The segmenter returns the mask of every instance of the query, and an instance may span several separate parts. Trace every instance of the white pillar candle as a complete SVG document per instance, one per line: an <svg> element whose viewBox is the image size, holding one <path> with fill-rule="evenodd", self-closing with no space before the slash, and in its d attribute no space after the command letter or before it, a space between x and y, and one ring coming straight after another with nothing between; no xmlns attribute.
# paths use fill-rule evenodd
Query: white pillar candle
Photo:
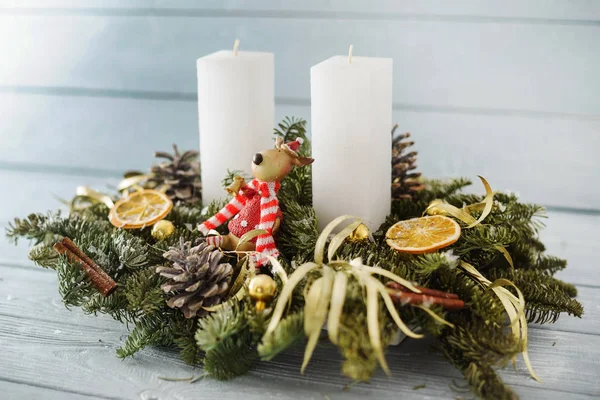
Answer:
<svg viewBox="0 0 600 400"><path fill-rule="evenodd" d="M249 177L252 158L255 153L273 146L274 106L274 57L272 53L237 51L237 40L233 51L220 51L197 59L198 100L200 143L200 156L202 176L203 204L207 205L213 200L226 196L221 184L228 170L241 170Z"/></svg>
<svg viewBox="0 0 600 400"><path fill-rule="evenodd" d="M363 218L371 230L377 229L390 212L391 200L391 141L392 113L392 59L384 58L352 57L351 50L349 56L336 56L311 67L311 110L313 167L313 203L319 222L320 229L337 216L348 214Z"/></svg>

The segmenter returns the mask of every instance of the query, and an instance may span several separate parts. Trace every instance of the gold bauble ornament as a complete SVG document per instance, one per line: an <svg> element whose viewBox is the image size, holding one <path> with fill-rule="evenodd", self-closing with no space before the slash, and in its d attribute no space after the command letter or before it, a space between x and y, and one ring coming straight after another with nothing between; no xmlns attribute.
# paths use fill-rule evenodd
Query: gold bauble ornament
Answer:
<svg viewBox="0 0 600 400"><path fill-rule="evenodd" d="M364 224L361 223L348 237L348 240L352 242L356 242L363 241L368 239L370 234L369 228Z"/></svg>
<svg viewBox="0 0 600 400"><path fill-rule="evenodd" d="M274 280L269 275L261 274L251 278L248 288L248 292L251 298L255 303L256 311L259 312L263 311L266 307L267 303L271 302L275 295L277 290L277 286Z"/></svg>
<svg viewBox="0 0 600 400"><path fill-rule="evenodd" d="M169 237L174 233L175 229L174 224L167 220L161 220L154 224L151 233L152 237L158 240L163 240Z"/></svg>

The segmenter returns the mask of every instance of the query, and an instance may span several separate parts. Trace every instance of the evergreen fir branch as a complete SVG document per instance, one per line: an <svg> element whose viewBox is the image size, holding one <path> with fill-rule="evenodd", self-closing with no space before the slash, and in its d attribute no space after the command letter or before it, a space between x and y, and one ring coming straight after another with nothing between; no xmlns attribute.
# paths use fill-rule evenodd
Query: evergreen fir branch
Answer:
<svg viewBox="0 0 600 400"><path fill-rule="evenodd" d="M249 371L258 359L256 352L252 347L252 342L253 336L246 325L245 329L232 336L229 336L206 352L203 362L205 371L219 380L227 380L244 374Z"/></svg>
<svg viewBox="0 0 600 400"><path fill-rule="evenodd" d="M84 304L95 291L95 290L89 281L85 272L77 265L69 262L66 257L60 256L55 268L57 272L58 282L58 291L61 296L66 307L73 306L80 306Z"/></svg>
<svg viewBox="0 0 600 400"><path fill-rule="evenodd" d="M573 287L558 280L550 276L539 270L527 270L521 269L516 271L512 279L514 284L521 289L526 301L526 309L528 321L538 323L555 322L561 313L565 312L573 316L581 317L583 313L583 307L579 302L571 297ZM496 279L502 276L498 270L491 270L489 274L490 279Z"/></svg>
<svg viewBox="0 0 600 400"><path fill-rule="evenodd" d="M50 246L41 243L33 247L32 247L29 253L29 259L33 261L36 264L44 268L48 268L55 269L59 259L59 254Z"/></svg>
<svg viewBox="0 0 600 400"><path fill-rule="evenodd" d="M176 226L184 226L188 225L193 228L194 228L205 220L206 216L202 212L202 208L200 207L188 205L189 204L180 203L175 205L169 214L168 219Z"/></svg>
<svg viewBox="0 0 600 400"><path fill-rule="evenodd" d="M94 203L84 208L76 209L71 209L70 216L90 220L106 220L110 210L104 203L98 202L100 203Z"/></svg>
<svg viewBox="0 0 600 400"><path fill-rule="evenodd" d="M548 275L553 275L557 272L563 270L567 265L567 261L563 259L557 257L544 254L540 256L535 264L530 267L539 270L545 271ZM576 291L575 294L571 295L572 297L576 295Z"/></svg>
<svg viewBox="0 0 600 400"><path fill-rule="evenodd" d="M172 342L168 324L169 322L164 315L155 314L143 316L136 322L134 327L127 338L123 346L116 351L119 358L126 358L134 355L134 354L147 346L154 345L168 345Z"/></svg>
<svg viewBox="0 0 600 400"><path fill-rule="evenodd" d="M190 336L186 335L186 336L181 335L173 339L173 343L179 348L180 352L181 359L187 364L193 366L200 365L203 361L203 354L198 347L194 338L193 334Z"/></svg>
<svg viewBox="0 0 600 400"><path fill-rule="evenodd" d="M61 220L61 215L60 211L46 214L30 214L26 219L15 218L13 222L9 224L6 233L7 238L12 242L16 244L18 243L18 239L21 237L31 240L36 244L43 243L48 244L53 242L55 237L55 232L48 228Z"/></svg>
<svg viewBox="0 0 600 400"><path fill-rule="evenodd" d="M269 308L261 311L257 311L255 306L249 297L241 301L245 302L245 315L244 317L248 324L249 329L254 336L256 342L260 341L260 340L265 333L271 318L273 309ZM276 283L280 283L280 280L275 279ZM281 285L279 285L279 292L281 289Z"/></svg>
<svg viewBox="0 0 600 400"><path fill-rule="evenodd" d="M232 300L204 318L198 320L198 328L195 334L195 339L199 349L206 353L203 361L205 371L220 380L230 379L243 374L249 370L258 359L256 352L252 347L254 336L248 325L243 307L243 303L239 303Z"/></svg>
<svg viewBox="0 0 600 400"><path fill-rule="evenodd" d="M403 319L407 321L409 326L418 327L424 332L426 332L435 337L441 336L448 328L447 326L434 319L427 313L423 310L415 307L405 306L401 310L401 315ZM446 320L448 320L447 313L442 306L435 305L431 305L429 309Z"/></svg>
<svg viewBox="0 0 600 400"><path fill-rule="evenodd" d="M470 362L466 368L462 369L466 379L469 383L474 394L484 399L497 400L511 400L518 399L518 397L510 387L506 385L494 370L494 369L488 366L480 364L476 362Z"/></svg>
<svg viewBox="0 0 600 400"><path fill-rule="evenodd" d="M422 278L428 278L433 273L441 269L446 269L451 270L457 267L458 263L458 256L454 255L452 250L448 250L443 252L430 253L411 257L409 263L409 267Z"/></svg>
<svg viewBox="0 0 600 400"><path fill-rule="evenodd" d="M300 118L292 117L285 117L283 121L278 124L278 126L274 130L274 135L282 138L286 142L292 141L300 137L305 140L307 139L306 134L306 120Z"/></svg>
<svg viewBox="0 0 600 400"><path fill-rule="evenodd" d="M120 265L131 270L141 269L149 265L149 251L139 251L148 248L148 244L143 240L124 231L120 231L112 238L112 245L116 254L117 254Z"/></svg>
<svg viewBox="0 0 600 400"><path fill-rule="evenodd" d="M400 220L404 220L412 218L420 217L425 209L429 203L429 201L433 200L433 195L431 200L427 200L419 199L421 200L400 199L392 201L391 210L391 217L393 217L396 223ZM422 197L426 195L421 193L427 191L422 191L418 193Z"/></svg>
<svg viewBox="0 0 600 400"><path fill-rule="evenodd" d="M366 382L370 380L373 374L379 365L376 354L371 345L367 328L367 315L363 299L351 301L347 298L341 318L340 333L337 345L344 359L342 366L342 373L355 381ZM397 329L391 320L384 305L380 304L379 319L381 336L381 340L384 348L389 344L396 333ZM349 293L354 293L354 296L362 296L362 290L357 283L353 283L349 289Z"/></svg>
<svg viewBox="0 0 600 400"><path fill-rule="evenodd" d="M471 314L471 318L479 318L484 324L491 324L496 327L503 326L506 320L506 313L500 301L493 291L484 289L472 278L458 269L452 270L442 270L437 276L437 288L452 293L456 293L461 299L465 301L465 309Z"/></svg>
<svg viewBox="0 0 600 400"><path fill-rule="evenodd" d="M206 317L199 320L198 324L198 328L195 335L196 342L201 349L206 352L218 346L227 338L236 334L245 328L246 322L244 318L244 314L237 302L229 302L225 304L216 311L210 314Z"/></svg>
<svg viewBox="0 0 600 400"><path fill-rule="evenodd" d="M437 180L424 180L427 190L419 192L419 197L424 197L432 200L436 198L444 199L458 192L464 188L471 185L472 181L466 178L456 178L449 181Z"/></svg>
<svg viewBox="0 0 600 400"><path fill-rule="evenodd" d="M160 310L165 307L165 296L160 286L164 279L159 275L154 272L154 266L137 274L133 274L127 279L125 287L125 295L128 303L127 308L135 312L140 312L146 315L152 314Z"/></svg>
<svg viewBox="0 0 600 400"><path fill-rule="evenodd" d="M258 354L262 360L267 361L271 360L278 354L282 352L300 340L304 337L304 330L303 326L304 318L304 314L302 310L292 314L289 314L282 320L274 331L262 337L262 342L257 346Z"/></svg>
<svg viewBox="0 0 600 400"><path fill-rule="evenodd" d="M463 349L459 347L455 347L452 343L442 340L442 350L445 355L464 375L474 394L484 399L497 400L513 400L519 397L506 385L494 370L491 365L475 360L471 359L463 353Z"/></svg>
<svg viewBox="0 0 600 400"><path fill-rule="evenodd" d="M197 329L197 319L186 319L180 314L175 314L175 315L170 324L171 334L173 338L173 342L179 349L182 360L188 364L194 366L201 365L204 355L197 344L194 336Z"/></svg>
<svg viewBox="0 0 600 400"><path fill-rule="evenodd" d="M90 296L85 303L81 305L83 311L89 314L95 314L100 313L109 315L114 319L120 322L130 322L134 320L136 312L131 312L128 306L128 302L125 294L122 289L118 289L107 297L105 297L96 291L92 294Z"/></svg>
<svg viewBox="0 0 600 400"><path fill-rule="evenodd" d="M284 210L284 204L291 200L303 206L312 206L312 166L306 166L302 168L294 168L282 182L278 195L279 200ZM286 117L274 131L274 135L282 138L286 142L292 141L301 138L303 142L298 150L299 156L310 156L311 146L306 134L306 120L290 117Z"/></svg>
<svg viewBox="0 0 600 400"><path fill-rule="evenodd" d="M576 297L578 293L578 291L575 285L568 283L558 279L554 278L553 283L559 287L565 294L572 298Z"/></svg>
<svg viewBox="0 0 600 400"><path fill-rule="evenodd" d="M279 200L283 208L285 204L291 201L295 202L303 206L312 206L312 167L309 165L302 168L294 168L281 183L281 187L278 193Z"/></svg>
<svg viewBox="0 0 600 400"><path fill-rule="evenodd" d="M443 337L442 342L460 352L462 357L476 362L482 365L497 366L504 367L513 358L523 351L523 343L511 333L505 333L503 330L480 321L473 322L469 322L467 318L456 317L451 319L455 324L455 328L451 329Z"/></svg>
<svg viewBox="0 0 600 400"><path fill-rule="evenodd" d="M302 260L310 255L314 252L314 248L318 235L318 226L315 212L313 207L303 206L291 200L282 203L282 208L286 215L282 220L280 229L277 238L278 247L284 256L290 260L294 258L298 260Z"/></svg>

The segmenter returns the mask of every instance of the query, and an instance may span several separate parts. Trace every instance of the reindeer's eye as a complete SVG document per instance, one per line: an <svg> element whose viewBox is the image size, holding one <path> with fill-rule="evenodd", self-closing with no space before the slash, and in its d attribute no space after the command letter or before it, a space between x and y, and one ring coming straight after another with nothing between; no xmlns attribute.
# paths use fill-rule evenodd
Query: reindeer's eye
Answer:
<svg viewBox="0 0 600 400"><path fill-rule="evenodd" d="M253 162L255 165L259 165L263 162L263 158L262 154L258 153L257 153L254 155Z"/></svg>

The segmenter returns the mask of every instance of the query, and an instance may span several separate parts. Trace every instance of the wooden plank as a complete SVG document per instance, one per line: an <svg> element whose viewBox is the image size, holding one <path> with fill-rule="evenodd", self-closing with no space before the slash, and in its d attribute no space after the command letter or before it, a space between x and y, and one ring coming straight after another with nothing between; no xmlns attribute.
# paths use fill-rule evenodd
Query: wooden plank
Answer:
<svg viewBox="0 0 600 400"><path fill-rule="evenodd" d="M114 350L122 341L123 330L110 328L84 328L53 322L45 322L1 316L0 339L4 344L4 361L0 367L0 379L10 374L15 379L26 381L34 379L40 385L60 385L64 389L83 388L91 395L134 397L140 391L160 398L194 398L200 395L225 397L242 393L251 398L291 398L306 397L321 398L325 395L358 398L362 396L391 397L401 392L410 398L456 396L448 387L451 377L459 378L458 372L437 353L431 353L429 341L412 341L404 343L391 351L388 357L393 375L402 379L393 379L377 374L369 385L357 385L348 393L342 391L348 380L338 375L339 357L336 350L328 346L319 348L304 377L299 374L299 366L303 349L299 347L269 363L261 363L249 375L227 382L215 382L209 378L194 385L161 381L158 376L185 377L199 374L182 363L175 352L153 349L144 351L133 359L121 361L114 358ZM546 380L543 386L531 381L522 367L518 373L503 371L504 378L515 386L516 391L527 398L543 398L552 394L565 396L561 392L589 395L598 393L599 386L595 379L600 367L597 362L600 337L595 336L536 330L531 333L531 355L538 370ZM77 379L65 379L71 371L77 370ZM416 391L411 388L425 383L426 388ZM584 339L586 343L585 349L580 344ZM38 374L41 368L45 374Z"/></svg>
<svg viewBox="0 0 600 400"><path fill-rule="evenodd" d="M546 222L546 229L541 232L541 239L546 244L548 253L567 259L568 267L564 270L557 273L557 277L566 281L580 285L600 287L600 276L592 272L598 268L596 258L598 250L597 229L600 219L599 215L576 214L565 212L550 211Z"/></svg>
<svg viewBox="0 0 600 400"><path fill-rule="evenodd" d="M116 99L107 98L37 96L0 94L0 115L11 115L12 123L4 119L0 124L4 132L8 131L12 134L0 137L0 160L11 163L36 163L49 165L78 166L101 169L109 169L118 173L128 169L147 169L153 161L154 150L169 150L174 142L182 149L198 148L199 141L196 104L191 102L169 102L153 100Z"/></svg>
<svg viewBox="0 0 600 400"><path fill-rule="evenodd" d="M86 174L91 176L97 168L101 174L118 176L127 169L147 170L155 160L153 155L156 150L170 151L174 142L182 149L197 149L199 145L197 106L195 102L148 100L124 98L97 98L91 97L31 95L0 93L0 115L10 115L11 119L0 120L0 129L11 134L0 136L0 169L30 169L29 164L41 164L45 166L62 166L93 169ZM287 115L309 118L309 108L299 109L284 105L277 107L273 126ZM73 174L79 171L69 171ZM63 172L64 168L56 172Z"/></svg>
<svg viewBox="0 0 600 400"><path fill-rule="evenodd" d="M19 383L7 381L0 381L0 388L4 400L21 400L25 399L30 400L89 400L93 398L98 399L115 399L117 398L90 396L85 394L68 392L62 390L58 390L47 387L36 386L34 382L26 383Z"/></svg>
<svg viewBox="0 0 600 400"><path fill-rule="evenodd" d="M423 0L415 1L373 0L367 3L359 0L330 0L325 2L318 0L257 0L250 2L242 0L207 0L200 2L192 0L131 0L124 2L117 0L22 0L15 4L14 0L1 0L0 7L50 10L65 9L69 11L99 7L101 12L107 9L140 9L149 8L160 15L160 11L185 10L195 10L207 12L227 11L231 13L237 11L252 15L252 12L270 12L280 16L293 15L304 15L317 12L323 14L325 18L362 17L387 19L392 18L399 18L404 14L413 17L419 16L442 17L462 16L500 18L520 18L586 21L600 18L600 6L588 0L564 2L560 0L536 0L525 2L514 0L499 2L491 0L476 1L470 0L455 0L450 7L445 0Z"/></svg>
<svg viewBox="0 0 600 400"><path fill-rule="evenodd" d="M580 208L597 208L600 203L600 191L589 183L600 179L600 163L595 151L600 145L600 121L526 118L521 116L489 116L405 110L393 112L393 120L400 123L400 130L412 132L419 152L419 169L428 177L468 176L476 179L478 174L486 177L495 189L509 189L520 192L524 200L550 205ZM168 150L173 142L183 148L198 148L196 104L192 102L82 97L11 94L0 94L0 114L12 116L0 122L0 130L12 134L0 136L0 167L16 169L33 162L44 166L61 166L106 169L116 175L127 169L147 169L152 162L154 150ZM310 107L279 104L276 108L276 121L287 115L310 118ZM12 179L10 188L20 182ZM482 191L476 185L473 190Z"/></svg>
<svg viewBox="0 0 600 400"><path fill-rule="evenodd" d="M2 47L4 61L0 66L0 75L7 91L14 85L121 90L126 95L130 92L169 92L193 97L196 79L195 60L201 56L223 48L231 48L234 37L242 39L242 49L272 51L276 54L276 93L277 97L309 100L309 67L333 55L346 53L349 43L353 43L356 55L392 57L395 61L394 100L398 107L428 106L509 112L550 112L565 117L597 118L600 102L596 94L600 89L594 67L600 60L600 43L594 39L600 34L600 25L577 25L529 24L513 21L500 24L471 21L416 20L333 20L257 17L217 17L208 18L137 16L17 15L3 14L0 18L0 35L13 38Z"/></svg>
<svg viewBox="0 0 600 400"><path fill-rule="evenodd" d="M584 314L581 319L563 314L556 323L550 324L531 324L530 329L540 329L556 331L586 333L596 335L600 335L600 288L596 287L589 287L579 286L577 300L582 303L584 310Z"/></svg>
<svg viewBox="0 0 600 400"><path fill-rule="evenodd" d="M64 324L78 326L82 329L93 328L112 327L116 329L121 325L109 316L102 314L96 315L87 315L79 308L66 309L58 292L56 272L36 267L24 267L4 266L0 265L0 315L11 316L16 318L23 317L34 320L43 321L60 321ZM34 290L23 291L27 286L36 288Z"/></svg>
<svg viewBox="0 0 600 400"><path fill-rule="evenodd" d="M600 148L600 137L590 132L600 130L600 122L526 118L517 116L487 116L431 112L402 111L393 113L394 120L398 122L402 131L412 132L419 155L419 168L427 178L464 176L476 179L476 175L483 175L495 190L512 190L520 193L524 201L560 206L565 205L582 208L597 208L600 192L595 188L590 188L588 183L599 179L595 177L600 163L591 148ZM482 193L480 183L473 187L478 193Z"/></svg>
<svg viewBox="0 0 600 400"><path fill-rule="evenodd" d="M9 243L4 237L5 230L14 218L24 218L31 213L60 209L66 212L66 207L60 202L58 198L70 200L75 194L76 186L88 186L98 190L106 190L111 184L114 188L119 179L104 177L99 177L76 175L63 175L50 173L10 171L1 171L0 176L0 187L4 188L3 193L7 194L2 201L3 207L0 208L0 263L6 263L14 265L31 265L28 260L29 244L27 240L21 240L17 246ZM25 202L23 196L27 196Z"/></svg>
<svg viewBox="0 0 600 400"><path fill-rule="evenodd" d="M6 195L2 200L3 208L0 212L0 221L8 221L15 217L25 217L32 212L45 212L49 210L66 209L59 199L70 200L75 194L76 186L87 186L102 191L114 190L119 180L115 178L74 175L63 175L50 173L10 171L2 171L0 178L0 185ZM18 193L27 194L27 201Z"/></svg>
<svg viewBox="0 0 600 400"><path fill-rule="evenodd" d="M62 325L56 322L43 322L3 317L0 329L0 340L9 339L4 363L0 368L0 377L10 374L15 378L23 380L34 379L41 385L53 385L59 383L65 389L84 388L88 394L131 398L140 392L158 398L196 398L200 393L207 398L217 396L226 398L243 392L249 398L323 398L324 394L340 394L344 385L348 383L346 379L338 378L333 382L301 378L296 365L287 365L288 369L282 371L282 361L276 362L270 366L262 365L250 374L229 382L219 382L209 379L201 381L193 385L161 381L158 377L186 377L198 375L201 371L191 369L180 361L176 352L150 349L141 353L133 359L122 361L115 358L114 349L121 344L124 330L110 327L96 329ZM450 381L445 379L421 377L418 382L428 381L433 389L418 393L415 397L428 394L438 397L449 392L443 381ZM354 399L369 394L392 395L392 390L375 386L353 389L347 396ZM65 379L64 367L77 371L77 380ZM40 377L37 368L48 368L47 372ZM329 375L337 375L337 368L329 371ZM405 389L410 384L404 384ZM329 362L330 367L335 363Z"/></svg>

